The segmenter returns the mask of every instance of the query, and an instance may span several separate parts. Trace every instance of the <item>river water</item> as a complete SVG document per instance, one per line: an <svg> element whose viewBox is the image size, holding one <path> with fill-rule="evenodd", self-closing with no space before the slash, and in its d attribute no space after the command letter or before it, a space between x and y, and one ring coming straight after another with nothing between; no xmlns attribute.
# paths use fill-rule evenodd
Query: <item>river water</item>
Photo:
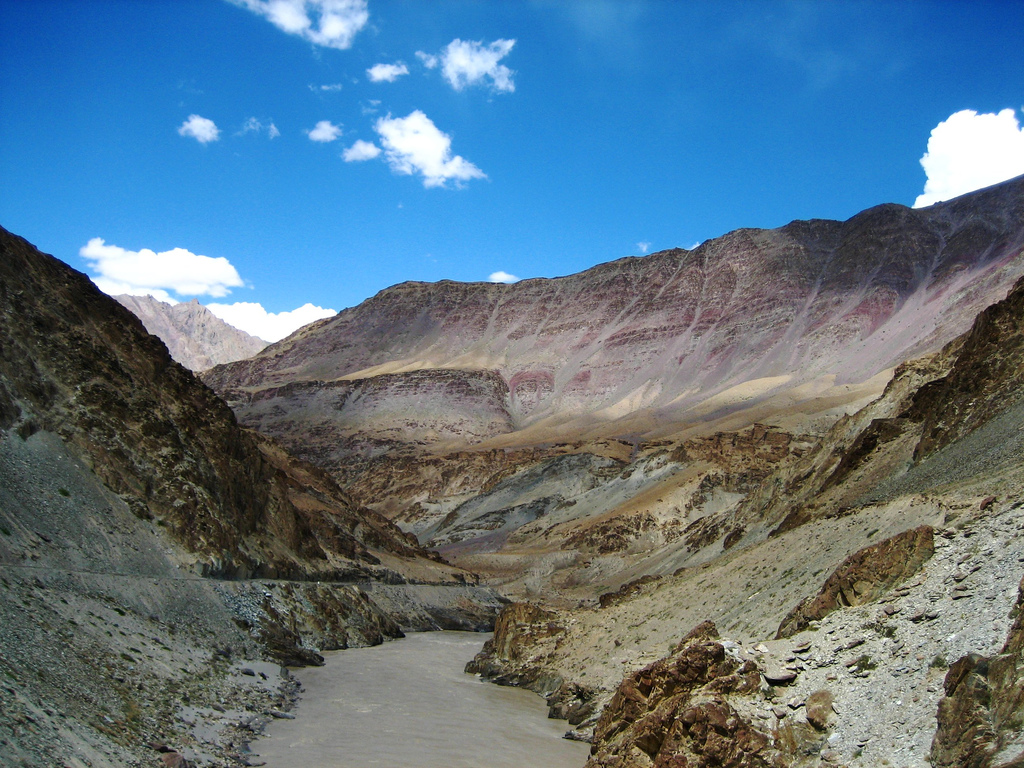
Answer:
<svg viewBox="0 0 1024 768"><path fill-rule="evenodd" d="M325 667L303 669L296 673L305 689L293 720L278 720L268 725L267 735L252 746L269 768L492 768L579 768L586 762L590 746L560 738L569 726L564 721L548 720L545 702L533 692L486 683L462 671L466 662L479 650L486 635L461 632L412 633L405 639L374 647L326 653Z"/></svg>

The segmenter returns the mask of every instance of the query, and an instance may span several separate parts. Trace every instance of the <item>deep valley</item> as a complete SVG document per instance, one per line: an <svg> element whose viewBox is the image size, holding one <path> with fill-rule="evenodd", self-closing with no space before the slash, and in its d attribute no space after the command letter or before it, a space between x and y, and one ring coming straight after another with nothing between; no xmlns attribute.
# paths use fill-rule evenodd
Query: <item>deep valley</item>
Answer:
<svg viewBox="0 0 1024 768"><path fill-rule="evenodd" d="M926 209L883 204L844 221L796 221L775 230L739 230L699 245L606 263L575 275L514 283L403 283L242 358L218 365L188 329L199 323L221 348L228 333L190 308L179 326L162 317L143 317L167 345L84 276L4 230L0 234L0 670L0 749L10 765L251 765L250 741L300 700L291 667L321 664L323 651L379 644L414 629L494 630L467 670L494 682L535 690L573 738L592 744L587 767L1024 766L1024 176ZM190 358L173 360L174 341Z"/></svg>

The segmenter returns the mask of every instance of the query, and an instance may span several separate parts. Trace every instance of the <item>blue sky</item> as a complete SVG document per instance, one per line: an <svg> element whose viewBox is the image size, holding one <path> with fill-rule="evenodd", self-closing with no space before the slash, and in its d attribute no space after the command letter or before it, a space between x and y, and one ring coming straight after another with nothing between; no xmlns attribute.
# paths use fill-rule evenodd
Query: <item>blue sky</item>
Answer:
<svg viewBox="0 0 1024 768"><path fill-rule="evenodd" d="M402 280L486 280L498 272L525 278L567 275L611 259L696 243L739 227L777 227L797 218L845 218L882 201L915 205L929 178L937 199L1024 172L1024 2L444 2L363 0L72 0L0 0L0 224L114 289L151 290L166 298L219 305L222 316L268 338L307 316L264 317L308 304L338 311ZM929 175L920 160L930 152Z"/></svg>

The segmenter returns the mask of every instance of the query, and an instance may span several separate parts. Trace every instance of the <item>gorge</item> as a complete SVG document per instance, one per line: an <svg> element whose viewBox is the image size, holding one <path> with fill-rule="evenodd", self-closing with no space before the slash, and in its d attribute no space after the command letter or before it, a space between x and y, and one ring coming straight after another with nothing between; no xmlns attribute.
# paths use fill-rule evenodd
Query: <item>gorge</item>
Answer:
<svg viewBox="0 0 1024 768"><path fill-rule="evenodd" d="M1024 766L1024 518L1024 327L1024 177L924 209L884 204L844 221L797 221L776 230L739 230L698 246L610 262L570 277L505 284L402 283L241 360L192 375L126 310L60 262L3 231L0 267L0 424L3 713L0 740L13 759L82 765L156 764L155 745L184 750L199 764L249 765L246 743L296 700L297 682L280 665L317 664L322 651L379 643L411 629L491 629L495 633L468 669L487 679L536 691L576 738L592 741L588 766ZM198 709L218 733L208 746L197 737Z"/></svg>

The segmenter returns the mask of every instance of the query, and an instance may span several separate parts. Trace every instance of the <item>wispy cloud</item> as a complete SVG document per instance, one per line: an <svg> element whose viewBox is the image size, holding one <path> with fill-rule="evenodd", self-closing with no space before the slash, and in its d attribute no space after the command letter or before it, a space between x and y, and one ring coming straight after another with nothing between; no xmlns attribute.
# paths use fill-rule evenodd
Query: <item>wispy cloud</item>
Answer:
<svg viewBox="0 0 1024 768"><path fill-rule="evenodd" d="M439 63L439 58L435 55L427 53L423 51L416 51L415 56L420 59L424 66L428 69L435 69Z"/></svg>
<svg viewBox="0 0 1024 768"><path fill-rule="evenodd" d="M244 286L243 281L234 266L224 257L211 257L195 254L183 248L177 248L158 253L148 249L133 251L107 244L99 237L91 239L79 252L97 274L91 277L100 289L111 295L128 293L135 295L151 294L163 300L171 300L167 291L172 291L180 295L222 297L228 294L232 288Z"/></svg>
<svg viewBox="0 0 1024 768"><path fill-rule="evenodd" d="M334 309L321 307L308 303L294 310L276 313L268 312L260 303L248 302L237 302L232 304L211 303L205 306L215 315L229 324L265 341L274 342L286 337L301 327L317 320L338 314Z"/></svg>
<svg viewBox="0 0 1024 768"><path fill-rule="evenodd" d="M212 120L200 116L196 114L191 114L178 129L179 136L195 138L199 142L203 144L219 140L220 130Z"/></svg>
<svg viewBox="0 0 1024 768"><path fill-rule="evenodd" d="M486 178L486 174L472 163L457 155L452 157L450 137L438 129L432 121L420 110L416 110L403 118L382 117L375 122L375 130L379 134L385 156L392 170L398 173L408 175L419 173L423 176L425 187L443 187L451 179L458 184L475 178Z"/></svg>
<svg viewBox="0 0 1024 768"><path fill-rule="evenodd" d="M376 158L381 154L382 150L373 143L362 140L357 140L353 145L345 149L342 155L343 159L347 162L357 162L370 160Z"/></svg>
<svg viewBox="0 0 1024 768"><path fill-rule="evenodd" d="M636 246L640 252L640 253L645 254L650 250L652 244L647 241L641 241L636 244Z"/></svg>
<svg viewBox="0 0 1024 768"><path fill-rule="evenodd" d="M920 161L927 177L923 193L915 199L914 208L922 207L1000 182L1024 173L1024 131L1019 124L1014 110L1007 108L996 114L962 110L939 123L931 132L926 152Z"/></svg>
<svg viewBox="0 0 1024 768"><path fill-rule="evenodd" d="M229 0L234 4L247 9L265 18L281 30L300 37L316 45L338 49L349 49L356 34L365 27L369 19L366 0Z"/></svg>
<svg viewBox="0 0 1024 768"><path fill-rule="evenodd" d="M487 281L494 283L502 283L509 284L517 282L521 279L520 278L512 274L500 270L490 274Z"/></svg>
<svg viewBox="0 0 1024 768"><path fill-rule="evenodd" d="M315 127L307 132L309 140L320 143L327 143L332 142L337 139L342 135L342 126L333 124L328 120L322 120L317 123Z"/></svg>
<svg viewBox="0 0 1024 768"><path fill-rule="evenodd" d="M369 79L373 82L393 82L402 76L409 74L409 69L403 62L398 62L394 64L389 64L379 63L366 70Z"/></svg>
<svg viewBox="0 0 1024 768"><path fill-rule="evenodd" d="M454 90L461 91L467 86L480 85L489 85L493 90L501 92L512 92L516 89L512 77L514 72L499 62L512 50L516 40L500 39L486 45L481 41L466 41L456 38L445 47L439 57L419 50L416 55L428 69L433 69L440 65L444 77Z"/></svg>
<svg viewBox="0 0 1024 768"><path fill-rule="evenodd" d="M255 117L250 117L244 122L242 129L235 135L244 135L250 133L260 133L266 131L268 138L272 139L280 136L280 132L272 121L266 124Z"/></svg>

